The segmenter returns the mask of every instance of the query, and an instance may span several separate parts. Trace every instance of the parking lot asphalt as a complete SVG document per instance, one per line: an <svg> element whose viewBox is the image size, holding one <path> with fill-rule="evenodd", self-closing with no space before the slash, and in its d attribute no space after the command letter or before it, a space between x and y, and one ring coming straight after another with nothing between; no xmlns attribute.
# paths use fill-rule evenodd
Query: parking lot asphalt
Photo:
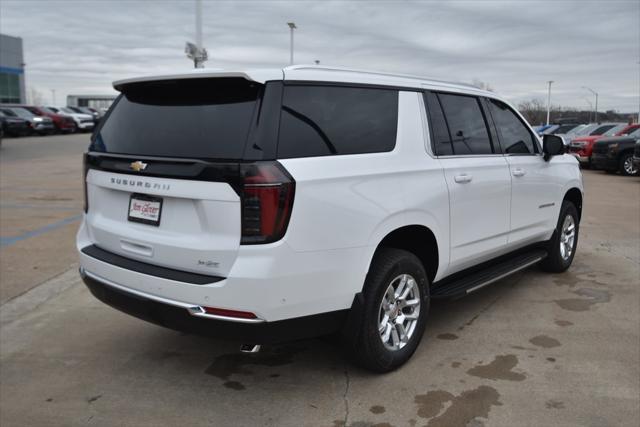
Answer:
<svg viewBox="0 0 640 427"><path fill-rule="evenodd" d="M80 154L87 144L87 135L5 140L0 151L0 229L2 237L0 287L0 426L96 425L103 426L213 425L326 426L637 426L640 422L640 179L585 170L586 199L578 249L572 268L564 274L550 275L532 267L461 300L433 303L425 336L412 361L397 371L384 375L373 375L348 364L332 340L318 339L265 348L257 355L240 355L237 345L171 331L126 316L93 299L76 274L73 238L82 201Z"/></svg>

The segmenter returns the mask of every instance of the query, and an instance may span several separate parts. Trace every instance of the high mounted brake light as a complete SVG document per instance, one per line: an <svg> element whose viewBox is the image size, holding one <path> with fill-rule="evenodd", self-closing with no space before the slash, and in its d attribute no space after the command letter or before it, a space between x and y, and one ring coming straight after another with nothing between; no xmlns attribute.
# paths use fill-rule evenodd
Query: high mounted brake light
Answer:
<svg viewBox="0 0 640 427"><path fill-rule="evenodd" d="M278 162L261 162L261 163L241 165L242 185L241 191L242 207L242 231L241 244L261 244L274 242L282 238L285 234L292 210L295 188L295 181Z"/></svg>

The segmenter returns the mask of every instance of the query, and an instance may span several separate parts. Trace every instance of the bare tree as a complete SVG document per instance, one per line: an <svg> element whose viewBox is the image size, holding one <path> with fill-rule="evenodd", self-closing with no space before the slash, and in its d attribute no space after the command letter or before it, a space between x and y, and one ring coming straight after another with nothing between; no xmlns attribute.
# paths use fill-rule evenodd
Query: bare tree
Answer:
<svg viewBox="0 0 640 427"><path fill-rule="evenodd" d="M546 107L543 101L540 99L535 98L527 101L520 102L518 105L518 109L525 117L530 124L535 125L541 124L545 122L546 118Z"/></svg>

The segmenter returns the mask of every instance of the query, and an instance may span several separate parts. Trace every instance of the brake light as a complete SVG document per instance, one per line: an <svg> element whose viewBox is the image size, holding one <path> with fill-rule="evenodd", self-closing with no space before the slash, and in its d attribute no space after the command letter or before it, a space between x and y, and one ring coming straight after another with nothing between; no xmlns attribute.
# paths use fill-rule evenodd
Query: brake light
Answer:
<svg viewBox="0 0 640 427"><path fill-rule="evenodd" d="M89 212L88 211L88 197L87 182L88 168L87 153L83 153L83 189L84 199L83 208L85 213Z"/></svg>
<svg viewBox="0 0 640 427"><path fill-rule="evenodd" d="M278 162L263 162L241 166L242 184L241 192L242 204L242 231L241 244L261 244L274 242L282 238L286 231L291 214L295 189L295 181Z"/></svg>

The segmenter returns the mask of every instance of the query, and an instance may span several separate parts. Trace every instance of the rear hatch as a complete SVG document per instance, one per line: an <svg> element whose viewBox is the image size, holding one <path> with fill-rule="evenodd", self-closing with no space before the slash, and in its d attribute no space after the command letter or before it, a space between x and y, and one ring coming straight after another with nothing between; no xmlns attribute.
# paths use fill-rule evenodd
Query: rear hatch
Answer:
<svg viewBox="0 0 640 427"><path fill-rule="evenodd" d="M95 246L111 253L158 266L209 275L226 277L235 260L243 234L242 212L245 207L243 181L270 153L268 141L277 136L277 123L260 124L260 118L270 118L264 107L266 98L278 99L273 89L265 90L269 86L239 78L198 78L131 83L120 88L122 93L94 135L85 160L87 209L86 222L89 236Z"/></svg>

